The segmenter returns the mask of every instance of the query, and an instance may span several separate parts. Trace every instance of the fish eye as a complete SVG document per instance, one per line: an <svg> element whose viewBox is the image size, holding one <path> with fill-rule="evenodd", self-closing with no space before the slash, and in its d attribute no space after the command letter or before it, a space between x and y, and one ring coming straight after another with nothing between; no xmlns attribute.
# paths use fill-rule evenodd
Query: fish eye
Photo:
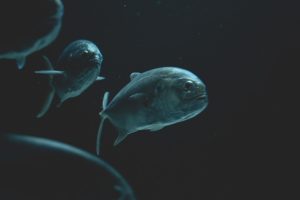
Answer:
<svg viewBox="0 0 300 200"><path fill-rule="evenodd" d="M89 51L85 50L86 51L83 51L82 55L88 55Z"/></svg>
<svg viewBox="0 0 300 200"><path fill-rule="evenodd" d="M85 58L90 59L94 58L95 54L94 52L86 50L84 50L81 54L81 56Z"/></svg>
<svg viewBox="0 0 300 200"><path fill-rule="evenodd" d="M184 84L184 88L187 92L188 91L192 89L194 85L192 81L189 80L185 82Z"/></svg>

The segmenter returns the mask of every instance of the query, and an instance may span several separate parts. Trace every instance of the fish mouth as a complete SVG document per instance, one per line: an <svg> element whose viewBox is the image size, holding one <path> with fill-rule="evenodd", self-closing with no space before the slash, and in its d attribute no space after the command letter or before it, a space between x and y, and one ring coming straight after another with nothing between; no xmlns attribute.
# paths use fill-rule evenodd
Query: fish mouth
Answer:
<svg viewBox="0 0 300 200"><path fill-rule="evenodd" d="M207 99L207 94L202 94L197 96L194 98L197 100L203 100Z"/></svg>
<svg viewBox="0 0 300 200"><path fill-rule="evenodd" d="M201 95L197 95L190 97L186 98L188 97L185 97L186 100L195 101L202 101L207 100L208 97L207 94L199 94Z"/></svg>
<svg viewBox="0 0 300 200"><path fill-rule="evenodd" d="M101 58L100 60L99 57L95 57L90 59L89 58L89 62L96 64L101 64L102 62Z"/></svg>
<svg viewBox="0 0 300 200"><path fill-rule="evenodd" d="M100 64L101 64L103 59L98 55L94 53L89 53L91 54L87 55L86 56L89 62Z"/></svg>

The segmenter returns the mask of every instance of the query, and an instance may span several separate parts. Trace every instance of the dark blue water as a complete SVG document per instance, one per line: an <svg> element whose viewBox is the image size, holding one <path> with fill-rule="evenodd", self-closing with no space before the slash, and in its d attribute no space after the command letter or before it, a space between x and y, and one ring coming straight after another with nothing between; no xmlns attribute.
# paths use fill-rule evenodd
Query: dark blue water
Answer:
<svg viewBox="0 0 300 200"><path fill-rule="evenodd" d="M137 198L145 200L176 199L232 199L238 186L248 190L252 175L256 174L256 170L244 171L240 169L246 159L256 169L259 164L250 162L249 152L253 152L258 149L253 145L246 146L253 141L261 141L260 136L266 134L277 133L283 129L279 116L283 115L284 99L282 93L286 88L283 83L286 78L283 73L290 67L299 66L300 27L298 23L299 15L295 5L272 2L256 2L244 0L231 0L227 1L215 0L162 0L144 1L132 0L122 1L98 0L78 1L64 0L65 12L62 29L57 39L48 47L30 56L24 70L18 71L13 61L0 60L1 69L0 130L30 134L59 140L79 147L94 153L96 134L98 126L103 93L108 90L113 97L129 80L129 73L136 71L142 71L161 66L180 66L192 71L200 76L207 86L209 101L207 109L198 116L188 121L168 127L154 133L142 132L130 135L126 140L116 147L111 146L118 133L110 123L105 124L102 144L103 158L115 167L128 181L136 193ZM104 58L101 74L108 78L93 85L79 97L66 101L61 108L52 107L45 117L39 120L34 117L44 94L43 81L36 78L32 72L40 63L40 55L47 55L51 60L56 60L66 45L77 39L89 39L99 46ZM246 147L248 153L240 155L241 146ZM242 178L243 183L236 181L236 177ZM244 193L241 198L247 197L249 193Z"/></svg>

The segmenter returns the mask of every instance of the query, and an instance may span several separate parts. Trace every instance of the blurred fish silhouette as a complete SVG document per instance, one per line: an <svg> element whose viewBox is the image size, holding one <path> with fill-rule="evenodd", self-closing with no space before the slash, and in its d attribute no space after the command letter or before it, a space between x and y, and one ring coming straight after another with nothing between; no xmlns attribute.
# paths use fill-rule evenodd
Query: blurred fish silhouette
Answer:
<svg viewBox="0 0 300 200"><path fill-rule="evenodd" d="M96 45L90 41L86 40L76 40L68 45L64 50L61 55L58 61L57 67L58 68L54 69L48 58L44 56L43 58L48 68L47 70L43 70L35 71L36 74L48 75L50 78L50 82L51 88L47 98L41 110L37 115L38 118L42 117L48 110L53 100L55 93L59 98L60 103L56 106L60 106L66 100L78 96L83 92L93 83L98 80L102 80L105 78L99 76L103 59L103 57L100 51Z"/></svg>
<svg viewBox="0 0 300 200"><path fill-rule="evenodd" d="M107 162L84 150L58 141L22 134L8 133L0 131L0 161L1 165L0 176L0 200L19 200L23 199L38 200L96 200L135 200L135 194L131 187L123 176Z"/></svg>
<svg viewBox="0 0 300 200"><path fill-rule="evenodd" d="M112 124L118 129L118 136L114 143L114 146L118 144L130 134L141 130L158 131L166 126L187 120L195 116L204 110L208 103L208 99L205 85L196 75L189 71L178 67L160 67L141 73L134 72L130 76L131 81L126 86L121 89L108 105L108 91L104 95L102 105L103 109L100 113L101 120L97 136L96 147L97 154L99 155L100 151L100 142L104 120L109 119Z"/></svg>
<svg viewBox="0 0 300 200"><path fill-rule="evenodd" d="M24 67L26 61L26 57L35 52L38 51L47 46L55 40L60 32L64 10L63 3L59 0L49 0L45 1L35 0L28 0L24 1L14 0L6 0L0 4L0 22L1 26L0 39L0 59L12 59L16 60L18 68L21 69Z"/></svg>

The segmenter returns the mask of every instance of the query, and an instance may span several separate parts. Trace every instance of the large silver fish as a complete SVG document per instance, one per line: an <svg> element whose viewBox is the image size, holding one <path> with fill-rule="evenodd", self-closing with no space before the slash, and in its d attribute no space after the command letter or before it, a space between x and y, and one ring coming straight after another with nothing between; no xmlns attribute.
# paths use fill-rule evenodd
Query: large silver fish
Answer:
<svg viewBox="0 0 300 200"><path fill-rule="evenodd" d="M35 71L36 74L41 74L50 76L50 81L51 89L41 110L36 117L42 117L46 113L50 106L55 94L59 97L59 102L58 107L66 100L78 96L83 92L93 83L97 80L103 80L104 78L99 76L103 59L103 57L100 51L96 45L92 42L87 40L76 40L68 45L64 50L59 58L58 63L55 70L49 60L45 56L44 58L49 69L47 70L43 70Z"/></svg>
<svg viewBox="0 0 300 200"><path fill-rule="evenodd" d="M130 134L142 130L156 131L173 124L187 120L195 116L204 110L208 103L208 99L205 85L196 75L189 71L178 67L160 67L141 73L134 72L130 76L131 81L119 91L108 105L108 91L104 94L102 106L103 110L100 112L101 120L97 136L96 149L98 156L100 152L100 142L104 120L107 119L118 129L118 136L114 143L114 146L118 144Z"/></svg>

